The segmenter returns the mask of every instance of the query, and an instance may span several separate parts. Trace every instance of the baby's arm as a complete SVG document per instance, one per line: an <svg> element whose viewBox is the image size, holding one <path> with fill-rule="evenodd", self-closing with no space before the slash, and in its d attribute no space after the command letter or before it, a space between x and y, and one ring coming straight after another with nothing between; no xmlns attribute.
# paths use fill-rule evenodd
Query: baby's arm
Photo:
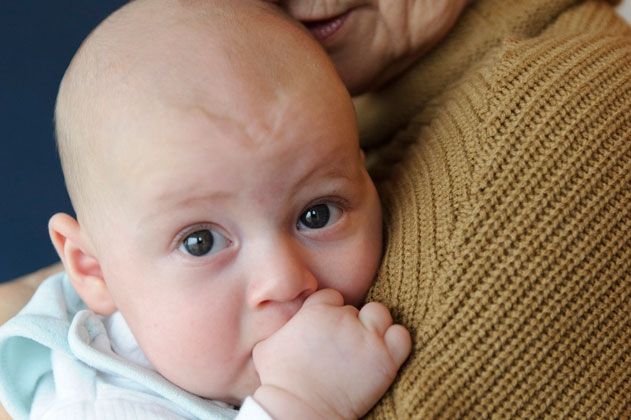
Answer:
<svg viewBox="0 0 631 420"><path fill-rule="evenodd" d="M360 310L350 306L344 306L341 294L331 289L318 291L309 297L296 315L282 328L269 338L256 346L253 353L254 363L259 374L261 384L252 397L276 419L291 418L357 418L367 413L382 396L393 381L399 368L410 353L411 341L408 331L400 325L393 325L389 311L382 305L371 301Z"/></svg>

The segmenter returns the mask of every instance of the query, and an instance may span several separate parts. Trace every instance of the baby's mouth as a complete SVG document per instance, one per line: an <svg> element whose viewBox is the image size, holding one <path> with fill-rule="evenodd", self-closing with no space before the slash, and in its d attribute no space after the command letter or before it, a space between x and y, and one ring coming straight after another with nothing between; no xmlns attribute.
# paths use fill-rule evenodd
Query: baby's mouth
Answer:
<svg viewBox="0 0 631 420"><path fill-rule="evenodd" d="M330 18L310 21L302 21L303 25L307 28L318 41L322 42L330 37L340 29L351 12L347 11L339 15Z"/></svg>

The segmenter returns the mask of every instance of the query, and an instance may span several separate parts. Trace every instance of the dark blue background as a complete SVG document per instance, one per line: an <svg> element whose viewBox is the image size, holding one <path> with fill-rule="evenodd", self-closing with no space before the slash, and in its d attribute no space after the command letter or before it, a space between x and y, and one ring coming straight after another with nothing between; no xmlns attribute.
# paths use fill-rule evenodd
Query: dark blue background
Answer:
<svg viewBox="0 0 631 420"><path fill-rule="evenodd" d="M47 224L49 217L57 211L71 212L71 206L66 193L54 143L53 122L54 103L59 82L71 58L81 42L94 27L112 11L126 2L121 0L0 0L0 114L1 118L0 183L0 282L22 275L57 261L57 257L48 237Z"/></svg>

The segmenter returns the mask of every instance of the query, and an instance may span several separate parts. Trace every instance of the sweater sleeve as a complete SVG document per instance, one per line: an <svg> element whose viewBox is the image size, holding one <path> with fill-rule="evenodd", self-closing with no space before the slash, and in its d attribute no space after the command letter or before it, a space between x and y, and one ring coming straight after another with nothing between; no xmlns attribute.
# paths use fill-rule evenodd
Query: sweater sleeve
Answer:
<svg viewBox="0 0 631 420"><path fill-rule="evenodd" d="M628 339L630 334L631 270L631 35L604 3L588 2L564 14L550 29L533 38L507 39L493 62L447 93L430 120L415 132L417 137L381 191L385 202L386 251L379 278L369 297L392 307L397 319L412 330L415 348L412 355L389 393L371 413L375 418L486 418L591 417L619 418L628 413L631 386ZM404 135L411 139L413 124Z"/></svg>

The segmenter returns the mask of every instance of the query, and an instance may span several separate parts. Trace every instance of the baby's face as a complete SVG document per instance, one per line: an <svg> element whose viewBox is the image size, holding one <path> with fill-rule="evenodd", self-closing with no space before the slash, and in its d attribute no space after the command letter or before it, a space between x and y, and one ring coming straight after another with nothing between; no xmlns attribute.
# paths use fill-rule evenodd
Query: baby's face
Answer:
<svg viewBox="0 0 631 420"><path fill-rule="evenodd" d="M319 288L333 288L341 292L348 304L359 305L374 279L381 253L381 210L375 189L365 169L358 145L352 106L347 98L321 93L322 86L305 86L296 95L277 91L258 100L235 103L234 113L216 112L204 102L186 105L161 104L124 124L112 135L132 140L112 148L111 184L103 199L109 216L99 229L102 271L113 298L148 358L163 376L183 388L200 396L238 403L260 384L252 362L252 347L278 330L299 310L305 298Z"/></svg>

